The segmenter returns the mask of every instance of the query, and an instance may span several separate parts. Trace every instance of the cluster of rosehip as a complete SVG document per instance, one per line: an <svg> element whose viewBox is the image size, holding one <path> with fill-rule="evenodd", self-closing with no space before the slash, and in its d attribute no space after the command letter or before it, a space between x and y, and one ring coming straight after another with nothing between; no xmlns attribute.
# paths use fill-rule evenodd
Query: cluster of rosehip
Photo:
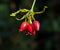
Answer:
<svg viewBox="0 0 60 50"><path fill-rule="evenodd" d="M40 25L39 21L35 20L34 19L33 23L29 23L26 21L22 22L19 30L21 31L25 31L29 33L27 34L34 35L35 35L36 31L39 31Z"/></svg>
<svg viewBox="0 0 60 50"><path fill-rule="evenodd" d="M30 10L26 9L20 9L16 12L9 15L12 16L16 16L16 14L18 14L20 12L27 12L26 15L25 15L21 18L20 19L16 18L17 20L21 20L25 19L25 21L21 23L19 30L20 31L25 31L29 33L27 34L34 35L35 35L36 31L39 31L40 25L39 21L35 20L34 15L36 14L40 14L44 12L47 7L48 6L44 6L43 10L39 12L35 12L33 11L36 0L34 0L32 6ZM33 23L32 21L33 19ZM27 21L27 19L28 19L28 20Z"/></svg>

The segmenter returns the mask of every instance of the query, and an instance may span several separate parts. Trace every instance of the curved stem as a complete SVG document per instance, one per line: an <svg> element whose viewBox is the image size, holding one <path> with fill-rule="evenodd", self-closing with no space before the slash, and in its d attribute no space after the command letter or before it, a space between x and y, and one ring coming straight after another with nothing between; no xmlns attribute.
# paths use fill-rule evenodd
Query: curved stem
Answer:
<svg viewBox="0 0 60 50"><path fill-rule="evenodd" d="M34 0L32 6L31 10L32 12L36 1L37 0Z"/></svg>
<svg viewBox="0 0 60 50"><path fill-rule="evenodd" d="M46 9L47 8L49 7L45 6L44 6L43 10L39 12L34 12L34 14L42 14Z"/></svg>

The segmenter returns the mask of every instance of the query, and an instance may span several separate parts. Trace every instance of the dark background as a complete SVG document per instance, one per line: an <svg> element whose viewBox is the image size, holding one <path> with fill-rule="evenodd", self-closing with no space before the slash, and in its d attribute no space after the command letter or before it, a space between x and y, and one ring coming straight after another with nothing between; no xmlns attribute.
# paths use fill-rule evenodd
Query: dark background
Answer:
<svg viewBox="0 0 60 50"><path fill-rule="evenodd" d="M11 17L10 15L11 13L16 11L20 9L21 8L23 8L30 9L32 5L33 1L34 0L0 0L0 50L60 50L60 42L59 44L60 40L59 42L60 36L60 1L58 0L37 0L35 6L34 11L40 11L45 7L43 6L48 6L48 10L47 8L46 11L44 13L37 15L35 15L36 20L37 20L41 23L41 27L39 31L35 33L37 34L35 36L25 35L25 32L19 32L19 27L22 21L17 21L15 18L15 17ZM20 13L16 16L17 17L19 18L22 17L25 13L24 14Z"/></svg>

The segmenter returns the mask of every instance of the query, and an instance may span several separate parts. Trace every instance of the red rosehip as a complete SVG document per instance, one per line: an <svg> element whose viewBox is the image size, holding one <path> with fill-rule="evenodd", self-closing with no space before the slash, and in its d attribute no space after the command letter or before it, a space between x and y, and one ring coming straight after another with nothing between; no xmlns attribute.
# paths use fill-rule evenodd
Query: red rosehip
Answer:
<svg viewBox="0 0 60 50"><path fill-rule="evenodd" d="M30 33L33 35L35 35L36 31L32 23L32 27L33 31Z"/></svg>
<svg viewBox="0 0 60 50"><path fill-rule="evenodd" d="M39 21L35 20L34 22L33 20L33 25L35 29L35 30L39 31L40 27L40 25Z"/></svg>
<svg viewBox="0 0 60 50"><path fill-rule="evenodd" d="M32 24L28 24L27 26L27 30L30 34L33 30L32 27Z"/></svg>
<svg viewBox="0 0 60 50"><path fill-rule="evenodd" d="M19 30L22 31L26 30L28 24L29 23L25 21L23 22L22 22Z"/></svg>
<svg viewBox="0 0 60 50"><path fill-rule="evenodd" d="M31 34L34 35L36 34L36 31L34 29Z"/></svg>
<svg viewBox="0 0 60 50"><path fill-rule="evenodd" d="M33 24L29 24L27 27L27 30L28 34L33 35L35 35L35 31L36 32L34 28Z"/></svg>

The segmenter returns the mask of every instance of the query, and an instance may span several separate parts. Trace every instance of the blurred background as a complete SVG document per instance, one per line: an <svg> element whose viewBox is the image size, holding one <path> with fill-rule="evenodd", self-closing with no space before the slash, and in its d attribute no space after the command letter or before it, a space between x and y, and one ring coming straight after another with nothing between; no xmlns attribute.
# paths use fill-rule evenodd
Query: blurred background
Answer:
<svg viewBox="0 0 60 50"><path fill-rule="evenodd" d="M17 21L15 18L15 17L11 17L10 15L11 13L16 11L22 8L30 9L32 5L33 1L34 0L0 0L0 50L60 50L60 42L59 44L60 40L59 42L60 36L60 1L58 0L37 0L35 6L34 11L40 11L45 7L43 6L48 6L48 10L47 8L46 11L44 13L37 15L35 15L36 20L37 20L41 23L41 27L39 31L35 33L37 34L34 36L26 35L25 32L19 32L19 27L22 21ZM21 17L25 14L27 13L18 13L16 17L21 18Z"/></svg>

